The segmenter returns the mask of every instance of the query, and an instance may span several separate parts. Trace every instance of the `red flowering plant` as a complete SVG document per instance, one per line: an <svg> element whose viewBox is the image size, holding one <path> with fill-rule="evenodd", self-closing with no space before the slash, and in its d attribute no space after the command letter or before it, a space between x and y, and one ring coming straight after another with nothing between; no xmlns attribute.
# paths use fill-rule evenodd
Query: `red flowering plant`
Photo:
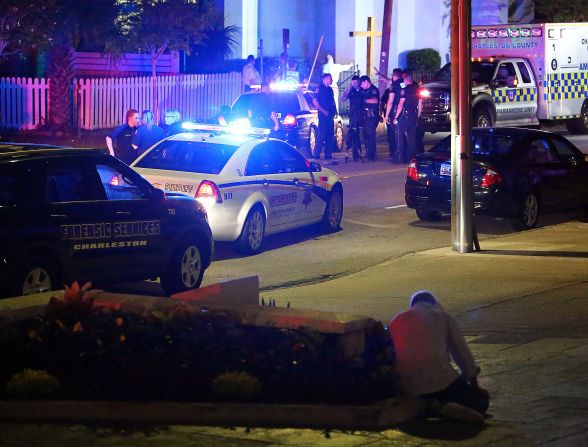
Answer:
<svg viewBox="0 0 588 447"><path fill-rule="evenodd" d="M101 290L92 290L92 282L86 282L81 288L77 281L74 281L71 286L65 285L63 298L51 297L46 309L46 316L69 326L73 325L74 332L80 331L81 327L80 319L92 311L96 295L102 292Z"/></svg>

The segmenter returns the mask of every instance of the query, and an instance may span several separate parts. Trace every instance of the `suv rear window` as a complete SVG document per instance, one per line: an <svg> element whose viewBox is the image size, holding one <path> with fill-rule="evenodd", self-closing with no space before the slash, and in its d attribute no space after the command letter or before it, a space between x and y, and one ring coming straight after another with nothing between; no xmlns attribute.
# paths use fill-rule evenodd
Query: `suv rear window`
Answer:
<svg viewBox="0 0 588 447"><path fill-rule="evenodd" d="M222 170L230 158L236 150L238 146L218 144L214 144L206 142L189 142L168 140L163 142L149 152L134 167L142 168L168 170L198 173L217 174Z"/></svg>

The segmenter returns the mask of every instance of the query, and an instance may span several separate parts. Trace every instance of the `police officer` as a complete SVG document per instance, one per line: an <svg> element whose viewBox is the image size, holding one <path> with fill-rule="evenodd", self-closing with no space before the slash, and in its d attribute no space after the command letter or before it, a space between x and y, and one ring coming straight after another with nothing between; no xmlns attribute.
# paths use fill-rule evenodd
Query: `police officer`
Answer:
<svg viewBox="0 0 588 447"><path fill-rule="evenodd" d="M132 145L133 138L136 132L140 122L139 113L136 109L129 109L126 113L125 117L126 123L115 128L105 139L110 155L115 156L125 163L129 164L133 162L137 156L136 150ZM113 141L116 141L116 150L113 146Z"/></svg>
<svg viewBox="0 0 588 447"><path fill-rule="evenodd" d="M363 160L361 156L361 143L360 136L363 125L363 95L360 86L360 78L358 75L354 75L351 79L351 83L348 89L343 93L342 98L343 101L349 100L350 104L349 119L349 131L347 135L347 144L348 148L351 147L353 159L354 161Z"/></svg>
<svg viewBox="0 0 588 447"><path fill-rule="evenodd" d="M402 70L399 68L395 68L392 73L392 77L390 87L386 90L382 96L382 102L384 106L384 119L387 129L387 138L389 149L389 156L390 162L397 163L400 161L397 153L397 139L396 134L397 130L397 126L391 123L395 115L400 98L400 94L402 81Z"/></svg>
<svg viewBox="0 0 588 447"><path fill-rule="evenodd" d="M337 113L337 110L334 97L334 92L331 87L332 81L332 77L330 73L324 73L322 76L322 81L319 87L317 96L313 97L313 104L318 110L318 116L319 120L318 129L318 137L314 151L312 155L316 159L320 158L320 154L324 144L324 160L332 159L332 153L335 145L334 134L334 117Z"/></svg>
<svg viewBox="0 0 588 447"><path fill-rule="evenodd" d="M360 78L360 83L363 93L363 97L364 101L363 105L364 109L364 137L367 157L369 161L376 161L376 129L379 122L379 107L380 97L379 90L371 82L370 77L365 75Z"/></svg>
<svg viewBox="0 0 588 447"><path fill-rule="evenodd" d="M417 88L413 83L411 73L406 73L402 84L401 85L400 98L394 118L393 123L398 126L397 138L397 142L399 161L407 164L417 151L416 141L417 133L416 131L418 118L421 110L421 102L417 93Z"/></svg>

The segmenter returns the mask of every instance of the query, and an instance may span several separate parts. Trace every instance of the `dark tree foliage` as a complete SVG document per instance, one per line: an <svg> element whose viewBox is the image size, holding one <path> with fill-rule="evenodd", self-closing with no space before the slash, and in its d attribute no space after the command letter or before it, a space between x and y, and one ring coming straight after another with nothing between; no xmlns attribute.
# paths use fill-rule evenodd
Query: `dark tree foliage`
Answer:
<svg viewBox="0 0 588 447"><path fill-rule="evenodd" d="M536 19L545 22L584 22L588 21L588 2L585 0L535 0L535 13Z"/></svg>

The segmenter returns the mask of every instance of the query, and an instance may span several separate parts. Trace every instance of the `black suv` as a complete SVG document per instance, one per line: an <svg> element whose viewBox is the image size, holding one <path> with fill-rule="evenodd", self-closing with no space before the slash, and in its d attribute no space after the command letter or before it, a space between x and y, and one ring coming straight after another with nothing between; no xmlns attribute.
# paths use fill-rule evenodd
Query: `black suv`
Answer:
<svg viewBox="0 0 588 447"><path fill-rule="evenodd" d="M170 294L198 287L213 255L213 241L205 212L196 200L185 195L165 192L155 188L133 170L115 158L99 150L63 148L0 142L0 296L17 296L60 288L64 283L92 281L98 285L112 282L160 278L164 292Z"/></svg>
<svg viewBox="0 0 588 447"><path fill-rule="evenodd" d="M311 156L316 145L318 125L318 112L313 103L313 92L309 90L273 90L270 95L275 107L280 129L272 135L304 151L307 156ZM259 110L263 99L263 93L256 91L250 91L239 96L233 104L228 121L230 123L243 118L249 118L248 110ZM342 151L344 147L343 124L341 117L337 114L334 118L334 124L336 144L336 151ZM271 123L266 120L262 122L256 122L254 118L250 124L255 127L264 127L269 128Z"/></svg>

